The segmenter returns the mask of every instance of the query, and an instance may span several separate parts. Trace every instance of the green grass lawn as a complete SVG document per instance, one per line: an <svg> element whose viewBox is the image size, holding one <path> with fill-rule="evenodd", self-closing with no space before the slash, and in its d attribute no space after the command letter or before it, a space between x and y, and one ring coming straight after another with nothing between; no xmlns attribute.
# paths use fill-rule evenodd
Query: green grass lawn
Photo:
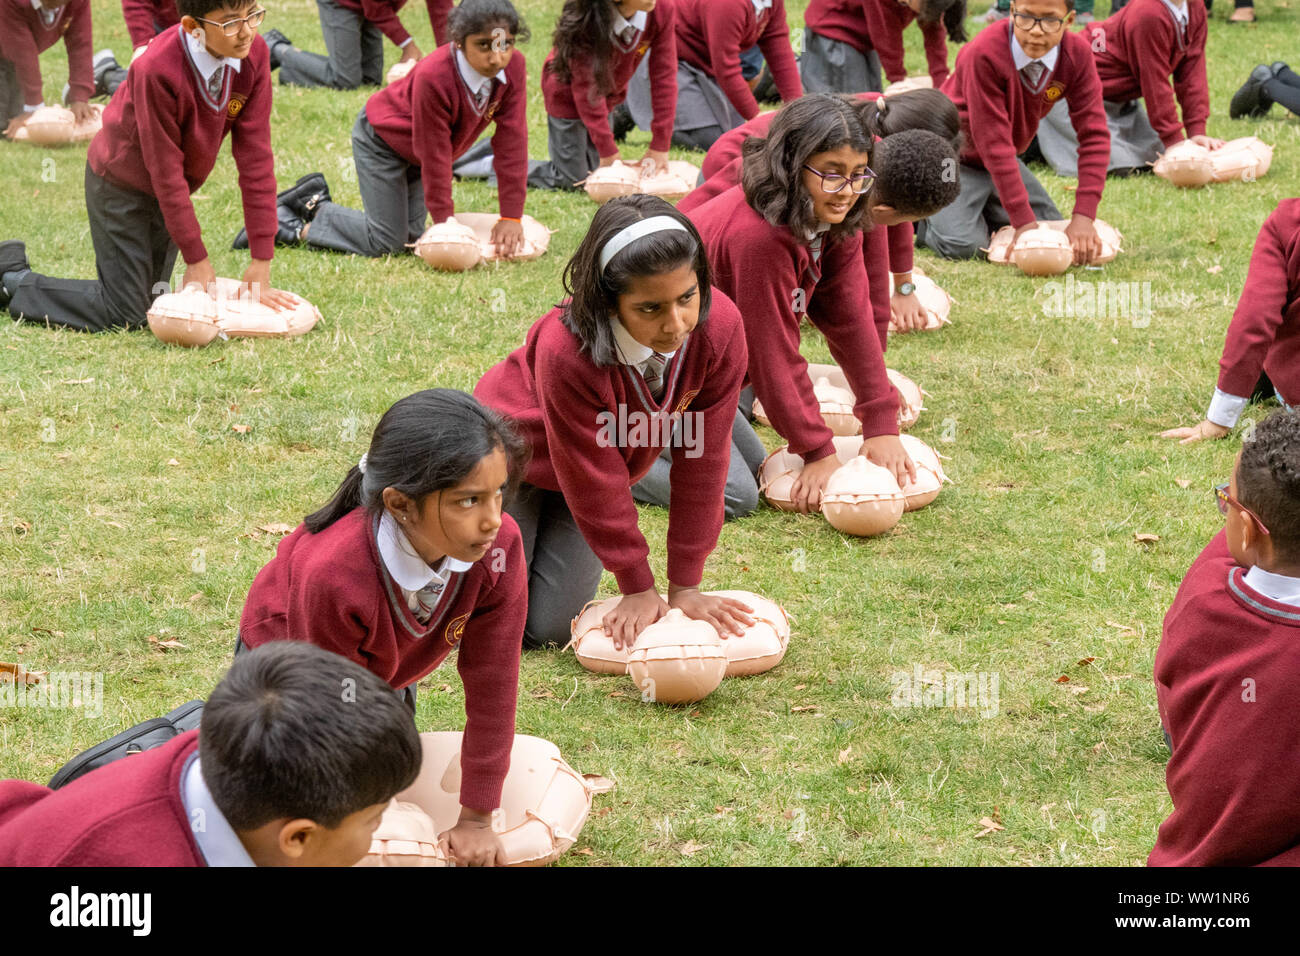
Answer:
<svg viewBox="0 0 1300 956"><path fill-rule="evenodd" d="M887 360L930 392L916 434L943 452L954 486L878 540L845 539L821 519L764 510L725 527L706 571L706 587L752 589L782 602L795 620L787 659L764 677L731 680L693 709L644 705L629 679L589 674L563 652L528 653L521 672L518 730L553 740L576 768L617 778L617 792L600 798L570 864L1141 864L1169 807L1151 669L1163 615L1187 566L1221 524L1209 487L1228 476L1239 439L1185 448L1156 437L1159 429L1199 420L1212 393L1222 340L1259 226L1280 199L1298 194L1300 124L1277 106L1264 122L1230 122L1227 101L1255 63L1299 57L1300 20L1286 2L1264 0L1257 26L1227 26L1219 9L1210 28L1211 136L1259 135L1278 148L1266 179L1182 192L1155 178L1108 182L1100 213L1126 235L1118 261L1076 279L1150 283L1151 319L1046 315L1040 281L986 264L917 259L957 300L951 327L892 341ZM301 250L277 250L273 281L312 299L326 321L297 341L234 341L195 351L164 347L146 332L88 336L4 323L0 339L0 658L41 670L103 672L103 714L96 719L74 710L0 709L0 776L43 780L77 751L209 690L227 666L245 593L279 539L259 526L296 522L323 503L365 448L377 417L400 396L434 385L469 389L561 295L560 274L595 208L584 195L529 194L527 212L557 230L545 259L458 275L435 274L414 256L374 261ZM82 191L84 147L48 153L0 142L0 238L24 237L34 267L51 275L94 276ZM339 201L359 205L348 132L367 94L276 90L272 133L281 184L319 168ZM893 674L917 669L997 675L997 711L893 707ZM240 276L248 258L227 248L242 219L229 151L194 200L218 274ZM527 45L532 155L544 156L546 137L539 74L560 0L523 0L534 39ZM459 728L463 688L450 665L423 681L417 722L422 730ZM268 21L306 48L323 49L312 1L268 2ZM117 2L94 0L96 46L131 53ZM667 513L644 508L641 519L662 584ZM458 208L495 211L495 194L480 184L456 186ZM66 78L62 47L43 58L49 100ZM433 46L422 4L403 16L424 50ZM1073 184L1038 170L1065 211ZM918 33L909 31L909 67L923 69ZM809 360L829 361L823 341L806 339ZM639 157L649 134L634 133L626 154ZM981 835L983 816L1006 828ZM806 4L790 0L792 23Z"/></svg>

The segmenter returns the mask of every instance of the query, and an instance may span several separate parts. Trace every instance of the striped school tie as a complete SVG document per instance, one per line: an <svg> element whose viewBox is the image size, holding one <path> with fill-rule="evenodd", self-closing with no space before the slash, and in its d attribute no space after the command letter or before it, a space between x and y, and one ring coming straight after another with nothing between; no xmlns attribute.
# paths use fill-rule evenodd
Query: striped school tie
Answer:
<svg viewBox="0 0 1300 956"><path fill-rule="evenodd" d="M427 623L430 619L439 602L445 587L445 583L440 577L436 577L425 586L412 594L409 604L412 611L421 623Z"/></svg>
<svg viewBox="0 0 1300 956"><path fill-rule="evenodd" d="M619 35L619 39L624 47L630 46L636 35L637 31L635 26L630 24L623 29Z"/></svg>
<svg viewBox="0 0 1300 956"><path fill-rule="evenodd" d="M1029 82L1031 89L1037 91L1043 74L1047 68L1041 62L1035 61L1031 61L1020 71L1025 75Z"/></svg>
<svg viewBox="0 0 1300 956"><path fill-rule="evenodd" d="M652 352L651 356L646 360L643 371L643 377L652 397L657 401L661 398L665 387L664 374L668 358L660 353Z"/></svg>
<svg viewBox="0 0 1300 956"><path fill-rule="evenodd" d="M214 71L207 81L208 90L212 99L217 101L220 97L224 78L225 66L223 65Z"/></svg>

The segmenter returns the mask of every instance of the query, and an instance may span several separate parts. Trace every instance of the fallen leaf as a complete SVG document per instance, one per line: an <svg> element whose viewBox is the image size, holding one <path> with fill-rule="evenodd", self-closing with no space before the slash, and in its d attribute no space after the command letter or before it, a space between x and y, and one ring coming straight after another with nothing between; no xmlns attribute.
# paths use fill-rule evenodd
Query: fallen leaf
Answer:
<svg viewBox="0 0 1300 956"><path fill-rule="evenodd" d="M290 533L294 530L294 526L284 523L272 523L259 526L257 530L272 534L281 535Z"/></svg>
<svg viewBox="0 0 1300 956"><path fill-rule="evenodd" d="M170 458L166 463L167 465L172 466L179 466L180 462L174 458Z"/></svg>
<svg viewBox="0 0 1300 956"><path fill-rule="evenodd" d="M1129 626L1108 620L1105 623L1109 626L1125 631L1134 632L1133 628Z"/></svg>
<svg viewBox="0 0 1300 956"><path fill-rule="evenodd" d="M1097 659L1094 657L1086 657L1076 662L1076 666L1081 667L1086 666L1094 662Z"/></svg>
<svg viewBox="0 0 1300 956"><path fill-rule="evenodd" d="M978 825L984 828L980 832L976 834L977 838L983 837L993 832L1005 830L1005 827L999 822L987 816L981 818Z"/></svg>
<svg viewBox="0 0 1300 956"><path fill-rule="evenodd" d="M235 424L231 426L233 431L240 434L246 434L251 430L251 426L244 424Z"/></svg>
<svg viewBox="0 0 1300 956"><path fill-rule="evenodd" d="M802 683L795 685L794 690L798 691L805 689L807 685L805 683Z"/></svg>
<svg viewBox="0 0 1300 956"><path fill-rule="evenodd" d="M680 853L684 856L691 856L705 848L705 845L697 843L692 840L683 844L678 848Z"/></svg>
<svg viewBox="0 0 1300 956"><path fill-rule="evenodd" d="M530 696L535 699L558 699L555 694L546 688L537 688L532 691L531 692Z"/></svg>
<svg viewBox="0 0 1300 956"><path fill-rule="evenodd" d="M594 851L590 848L585 847L576 850L573 852L577 855L590 856L594 856Z"/></svg>
<svg viewBox="0 0 1300 956"><path fill-rule="evenodd" d="M607 815L612 812L612 808L608 807L601 807L595 814L596 817L603 817Z"/></svg>
<svg viewBox="0 0 1300 956"><path fill-rule="evenodd" d="M1070 677L1064 674L1056 678L1055 682L1059 684L1060 683L1066 683L1070 681Z"/></svg>
<svg viewBox="0 0 1300 956"><path fill-rule="evenodd" d="M1146 544L1158 542L1160 539L1159 535L1147 533L1134 533L1134 540L1139 543Z"/></svg>
<svg viewBox="0 0 1300 956"><path fill-rule="evenodd" d="M795 706L791 708L791 712L794 713L808 712L817 710L817 705L805 705L801 706Z"/></svg>
<svg viewBox="0 0 1300 956"><path fill-rule="evenodd" d="M1187 479L1175 479L1175 483L1181 488L1187 489L1191 484L1191 480Z"/></svg>
<svg viewBox="0 0 1300 956"><path fill-rule="evenodd" d="M1082 707L1086 712L1093 713L1098 713L1105 710L1105 704L1099 704L1086 704Z"/></svg>
<svg viewBox="0 0 1300 956"><path fill-rule="evenodd" d="M154 635L148 635L148 642L163 650L172 649L187 649L187 645L175 639L160 640Z"/></svg>
<svg viewBox="0 0 1300 956"><path fill-rule="evenodd" d="M784 819L791 820L795 819L796 814L795 809L792 808L784 812L783 815Z"/></svg>
<svg viewBox="0 0 1300 956"><path fill-rule="evenodd" d="M616 690L606 695L609 698L620 698L627 699L628 695Z"/></svg>
<svg viewBox="0 0 1300 956"><path fill-rule="evenodd" d="M1077 695L1085 693L1088 691L1088 687L1081 685L1073 684L1067 689L1072 693Z"/></svg>
<svg viewBox="0 0 1300 956"><path fill-rule="evenodd" d="M1215 265L1206 269L1207 274L1218 274L1223 271L1223 267L1220 265Z"/></svg>
<svg viewBox="0 0 1300 956"><path fill-rule="evenodd" d="M95 379L91 378L68 380L64 380L59 384L68 385L81 385L94 383Z"/></svg>
<svg viewBox="0 0 1300 956"><path fill-rule="evenodd" d="M851 746L839 751L837 758L837 765L843 765L849 762L851 758Z"/></svg>
<svg viewBox="0 0 1300 956"><path fill-rule="evenodd" d="M11 683L17 683L20 676L24 684L38 684L45 677L47 672L27 670L23 665L0 661L0 682Z"/></svg>
<svg viewBox="0 0 1300 956"><path fill-rule="evenodd" d="M715 806L715 812L714 814L715 818L723 818L729 815L732 811L731 807L719 806Z"/></svg>

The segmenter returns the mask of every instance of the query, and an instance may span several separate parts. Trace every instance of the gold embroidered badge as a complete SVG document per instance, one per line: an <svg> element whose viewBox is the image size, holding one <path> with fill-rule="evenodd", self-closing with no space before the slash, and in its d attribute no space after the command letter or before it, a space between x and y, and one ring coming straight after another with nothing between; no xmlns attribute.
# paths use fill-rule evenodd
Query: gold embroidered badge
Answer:
<svg viewBox="0 0 1300 956"><path fill-rule="evenodd" d="M449 645L454 647L462 638L466 624L470 616L468 612L452 620L445 630L445 639Z"/></svg>

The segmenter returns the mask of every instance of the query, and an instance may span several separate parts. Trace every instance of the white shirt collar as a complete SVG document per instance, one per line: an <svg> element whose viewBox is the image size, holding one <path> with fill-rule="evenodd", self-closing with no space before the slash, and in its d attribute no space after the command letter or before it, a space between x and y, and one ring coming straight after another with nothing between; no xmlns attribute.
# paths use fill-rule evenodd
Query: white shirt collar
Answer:
<svg viewBox="0 0 1300 956"><path fill-rule="evenodd" d="M1189 21L1189 13L1186 1L1180 5L1176 5L1166 0L1161 0L1164 4L1174 15L1176 20L1183 26L1187 26Z"/></svg>
<svg viewBox="0 0 1300 956"><path fill-rule="evenodd" d="M205 860L210 867L251 867L255 864L235 832L216 805L202 775L198 753L191 756L182 772L181 783L181 797L194 837Z"/></svg>
<svg viewBox="0 0 1300 956"><path fill-rule="evenodd" d="M616 350L620 362L625 365L639 367L643 365L654 353L653 349L638 342L616 317L611 317L609 320L615 341ZM668 360L675 354L675 352L661 353Z"/></svg>
<svg viewBox="0 0 1300 956"><path fill-rule="evenodd" d="M1252 566L1244 575L1244 583L1257 592L1279 603L1300 608L1300 578L1278 574L1264 570L1257 566Z"/></svg>
<svg viewBox="0 0 1300 956"><path fill-rule="evenodd" d="M240 58L228 57L215 57L208 52L203 41L195 38L192 34L184 33L185 38L192 60L205 81L210 81L213 74L224 65L229 66L236 72L240 71L243 62Z"/></svg>
<svg viewBox="0 0 1300 956"><path fill-rule="evenodd" d="M472 93L478 94L483 87L491 83L494 78L502 82L507 83L505 71L501 70L493 77L485 77L471 66L461 50L457 47L455 51L455 57L460 75Z"/></svg>
<svg viewBox="0 0 1300 956"><path fill-rule="evenodd" d="M386 569L400 587L409 592L419 591L437 578L445 585L451 574L468 571L474 564L446 556L440 561L436 569L427 564L415 551L391 514L385 510L380 520L377 539L379 553Z"/></svg>
<svg viewBox="0 0 1300 956"><path fill-rule="evenodd" d="M639 32L644 32L649 14L643 10L636 11L630 20L624 18L615 6L613 25L613 34L617 39L627 27L631 26Z"/></svg>
<svg viewBox="0 0 1300 956"><path fill-rule="evenodd" d="M1029 57L1022 48L1015 37L1014 30L1011 30L1011 49L1014 63L1018 71L1023 69L1029 62L1038 62L1047 68L1049 73L1055 69L1059 53L1059 45L1054 47L1043 57L1035 59Z"/></svg>
<svg viewBox="0 0 1300 956"><path fill-rule="evenodd" d="M755 9L756 15L761 16L764 11L771 9L773 0L751 0Z"/></svg>

